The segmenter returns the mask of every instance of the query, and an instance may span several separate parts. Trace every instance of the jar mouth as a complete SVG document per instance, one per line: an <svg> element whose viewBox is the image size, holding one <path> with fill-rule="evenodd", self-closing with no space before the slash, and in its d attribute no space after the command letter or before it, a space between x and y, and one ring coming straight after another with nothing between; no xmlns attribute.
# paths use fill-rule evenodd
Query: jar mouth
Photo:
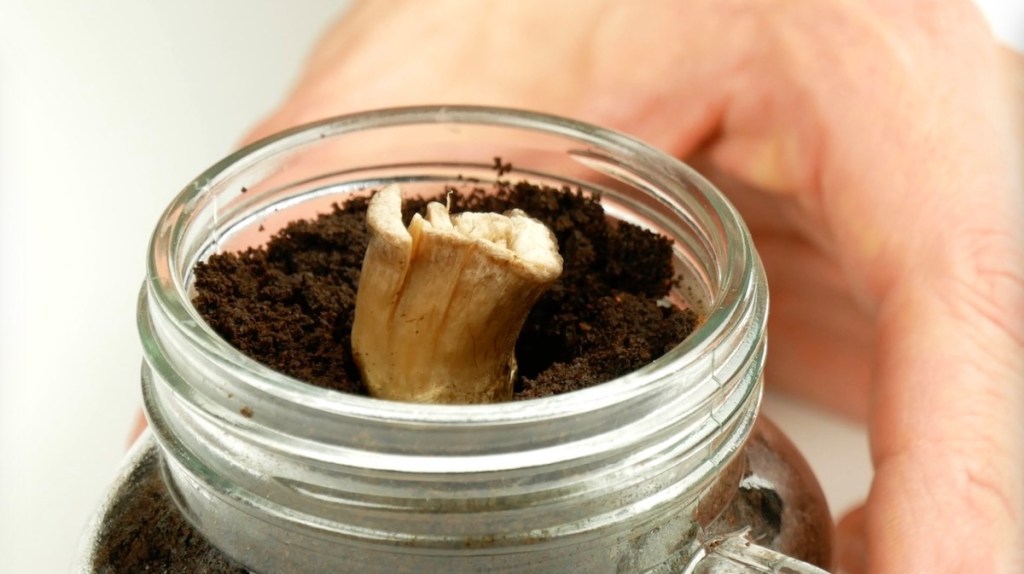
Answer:
<svg viewBox="0 0 1024 574"><path fill-rule="evenodd" d="M207 169L182 190L162 214L149 246L144 294L187 344L205 350L203 355L273 401L367 421L438 425L509 425L573 418L658 391L663 386L679 383L669 375L704 359L744 311L744 299L751 290L764 290L764 278L748 232L734 206L704 178L680 160L624 134L566 118L523 110L475 106L419 106L378 110L335 117L289 129L246 146ZM336 135L387 127L419 124L486 125L541 132L570 139L580 147L577 160L584 163L616 156L643 157L656 169L648 174L652 184L677 192L683 182L718 230L713 248L722 262L715 271L709 304L696 329L672 350L636 371L588 388L542 398L483 405L442 405L398 402L350 394L315 386L271 369L230 345L205 322L191 303L188 280L194 261L181 257L178 248L197 232L192 217L200 204L237 174L293 150ZM140 327L148 356L159 354L145 327ZM621 168L608 163L602 170L618 178L623 173L609 173Z"/></svg>

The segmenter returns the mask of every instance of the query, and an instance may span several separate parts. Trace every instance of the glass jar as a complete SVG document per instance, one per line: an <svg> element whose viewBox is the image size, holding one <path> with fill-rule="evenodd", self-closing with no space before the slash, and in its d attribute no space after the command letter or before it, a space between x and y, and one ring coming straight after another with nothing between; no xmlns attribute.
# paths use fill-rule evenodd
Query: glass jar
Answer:
<svg viewBox="0 0 1024 574"><path fill-rule="evenodd" d="M148 274L139 301L139 325L145 353L141 384L151 430L144 435L86 537L79 567L83 571L117 571L119 547L110 540L131 527L136 541L153 523L186 517L179 527L191 544L210 544L208 559L227 557L254 572L534 572L565 573L818 572L830 562L831 521L821 491L800 455L772 425L756 420L762 388L768 294L762 266L739 214L708 182L682 163L627 136L562 118L506 109L446 106L394 109L345 116L298 128L246 147L205 171L174 200L159 222L149 251ZM333 203L398 181L408 194L437 194L443 186L493 183L495 156L512 163L510 178L598 193L609 216L638 224L673 239L676 271L683 278L665 303L694 308L703 322L682 344L638 371L594 387L546 398L500 404L463 406L407 404L339 393L300 382L267 368L228 345L207 326L190 303L193 267L211 254L253 246L286 223L327 209ZM140 502L145 489L149 508L161 497L174 501L166 516L147 518ZM184 572L197 564L179 563Z"/></svg>

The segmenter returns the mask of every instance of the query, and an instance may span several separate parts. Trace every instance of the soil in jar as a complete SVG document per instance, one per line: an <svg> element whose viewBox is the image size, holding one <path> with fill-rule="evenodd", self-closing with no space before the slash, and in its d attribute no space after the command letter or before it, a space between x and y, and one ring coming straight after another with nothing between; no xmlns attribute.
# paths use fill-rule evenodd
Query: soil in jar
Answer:
<svg viewBox="0 0 1024 574"><path fill-rule="evenodd" d="M244 574L249 572L214 548L192 526L177 508L168 491L160 470L160 456L155 448L145 453L113 497L114 502L103 517L92 558L92 569L97 574L162 573L175 573Z"/></svg>
<svg viewBox="0 0 1024 574"><path fill-rule="evenodd" d="M407 221L430 201L448 201L451 211L503 212L517 207L547 225L556 236L564 262L564 273L536 304L525 322L516 346L518 372L513 399L529 399L580 389L621 376L651 362L682 341L695 327L698 317L690 310L664 304L674 279L671 240L632 224L608 219L598 199L576 191L519 183L499 182L491 192L479 188L464 192L452 187L438 197L406 200L403 212ZM350 338L357 285L368 238L365 221L368 199L357 197L314 219L294 222L268 240L267 246L213 256L195 268L196 308L214 330L235 347L273 369L309 383L349 393L366 394L350 352Z"/></svg>

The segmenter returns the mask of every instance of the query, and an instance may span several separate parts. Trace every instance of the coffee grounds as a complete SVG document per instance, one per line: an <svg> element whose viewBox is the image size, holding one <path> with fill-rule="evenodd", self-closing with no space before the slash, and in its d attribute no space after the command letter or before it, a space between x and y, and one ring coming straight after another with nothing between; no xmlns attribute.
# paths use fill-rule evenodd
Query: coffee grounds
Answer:
<svg viewBox="0 0 1024 574"><path fill-rule="evenodd" d="M450 211L503 212L517 207L548 226L555 234L563 260L563 274L539 300L527 318L515 347L519 373L514 388L514 399L537 398L584 388L624 375L656 359L684 339L698 324L694 312L662 303L674 283L671 240L629 223L608 219L598 199L567 188L557 189L524 182L498 182L493 190L448 188L436 198L406 200L403 209L407 224L414 213L423 213L427 201L449 201ZM351 354L350 338L358 280L369 235L364 221L369 199L356 197L313 219L292 222L259 248L215 255L195 268L195 307L212 328L233 346L275 370L313 384L349 393L367 394Z"/></svg>
<svg viewBox="0 0 1024 574"><path fill-rule="evenodd" d="M144 455L115 495L116 501L103 517L103 524L93 558L93 571L97 574L172 573L244 574L248 571L213 548L185 519L172 500L161 475L158 450L150 449Z"/></svg>

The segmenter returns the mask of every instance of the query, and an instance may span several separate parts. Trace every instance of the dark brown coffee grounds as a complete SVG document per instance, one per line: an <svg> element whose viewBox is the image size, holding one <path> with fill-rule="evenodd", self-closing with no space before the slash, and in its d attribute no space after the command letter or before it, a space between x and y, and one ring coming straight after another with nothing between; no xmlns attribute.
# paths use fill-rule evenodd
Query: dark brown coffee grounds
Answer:
<svg viewBox="0 0 1024 574"><path fill-rule="evenodd" d="M93 571L97 574L175 573L244 574L248 571L218 552L187 522L173 502L161 476L158 452L154 449L147 452L135 467L115 496L116 501L103 518L103 525L93 557Z"/></svg>
<svg viewBox="0 0 1024 574"><path fill-rule="evenodd" d="M435 198L407 201L403 209L408 220L431 200L450 201L451 211L506 211L516 207L549 226L556 236L564 262L564 274L536 304L523 327L515 350L520 373L515 385L515 399L535 398L588 387L631 372L661 355L684 339L698 323L693 312L662 304L673 282L671 241L632 224L608 219L597 199L570 190L538 186L526 182L500 183L489 192L479 188L466 192L452 188ZM368 237L364 221L368 200L355 198L312 220L295 221L273 236L264 247L213 256L195 268L196 308L213 329L239 350L276 370L314 384L350 393L365 393L350 353L350 336L357 284Z"/></svg>

